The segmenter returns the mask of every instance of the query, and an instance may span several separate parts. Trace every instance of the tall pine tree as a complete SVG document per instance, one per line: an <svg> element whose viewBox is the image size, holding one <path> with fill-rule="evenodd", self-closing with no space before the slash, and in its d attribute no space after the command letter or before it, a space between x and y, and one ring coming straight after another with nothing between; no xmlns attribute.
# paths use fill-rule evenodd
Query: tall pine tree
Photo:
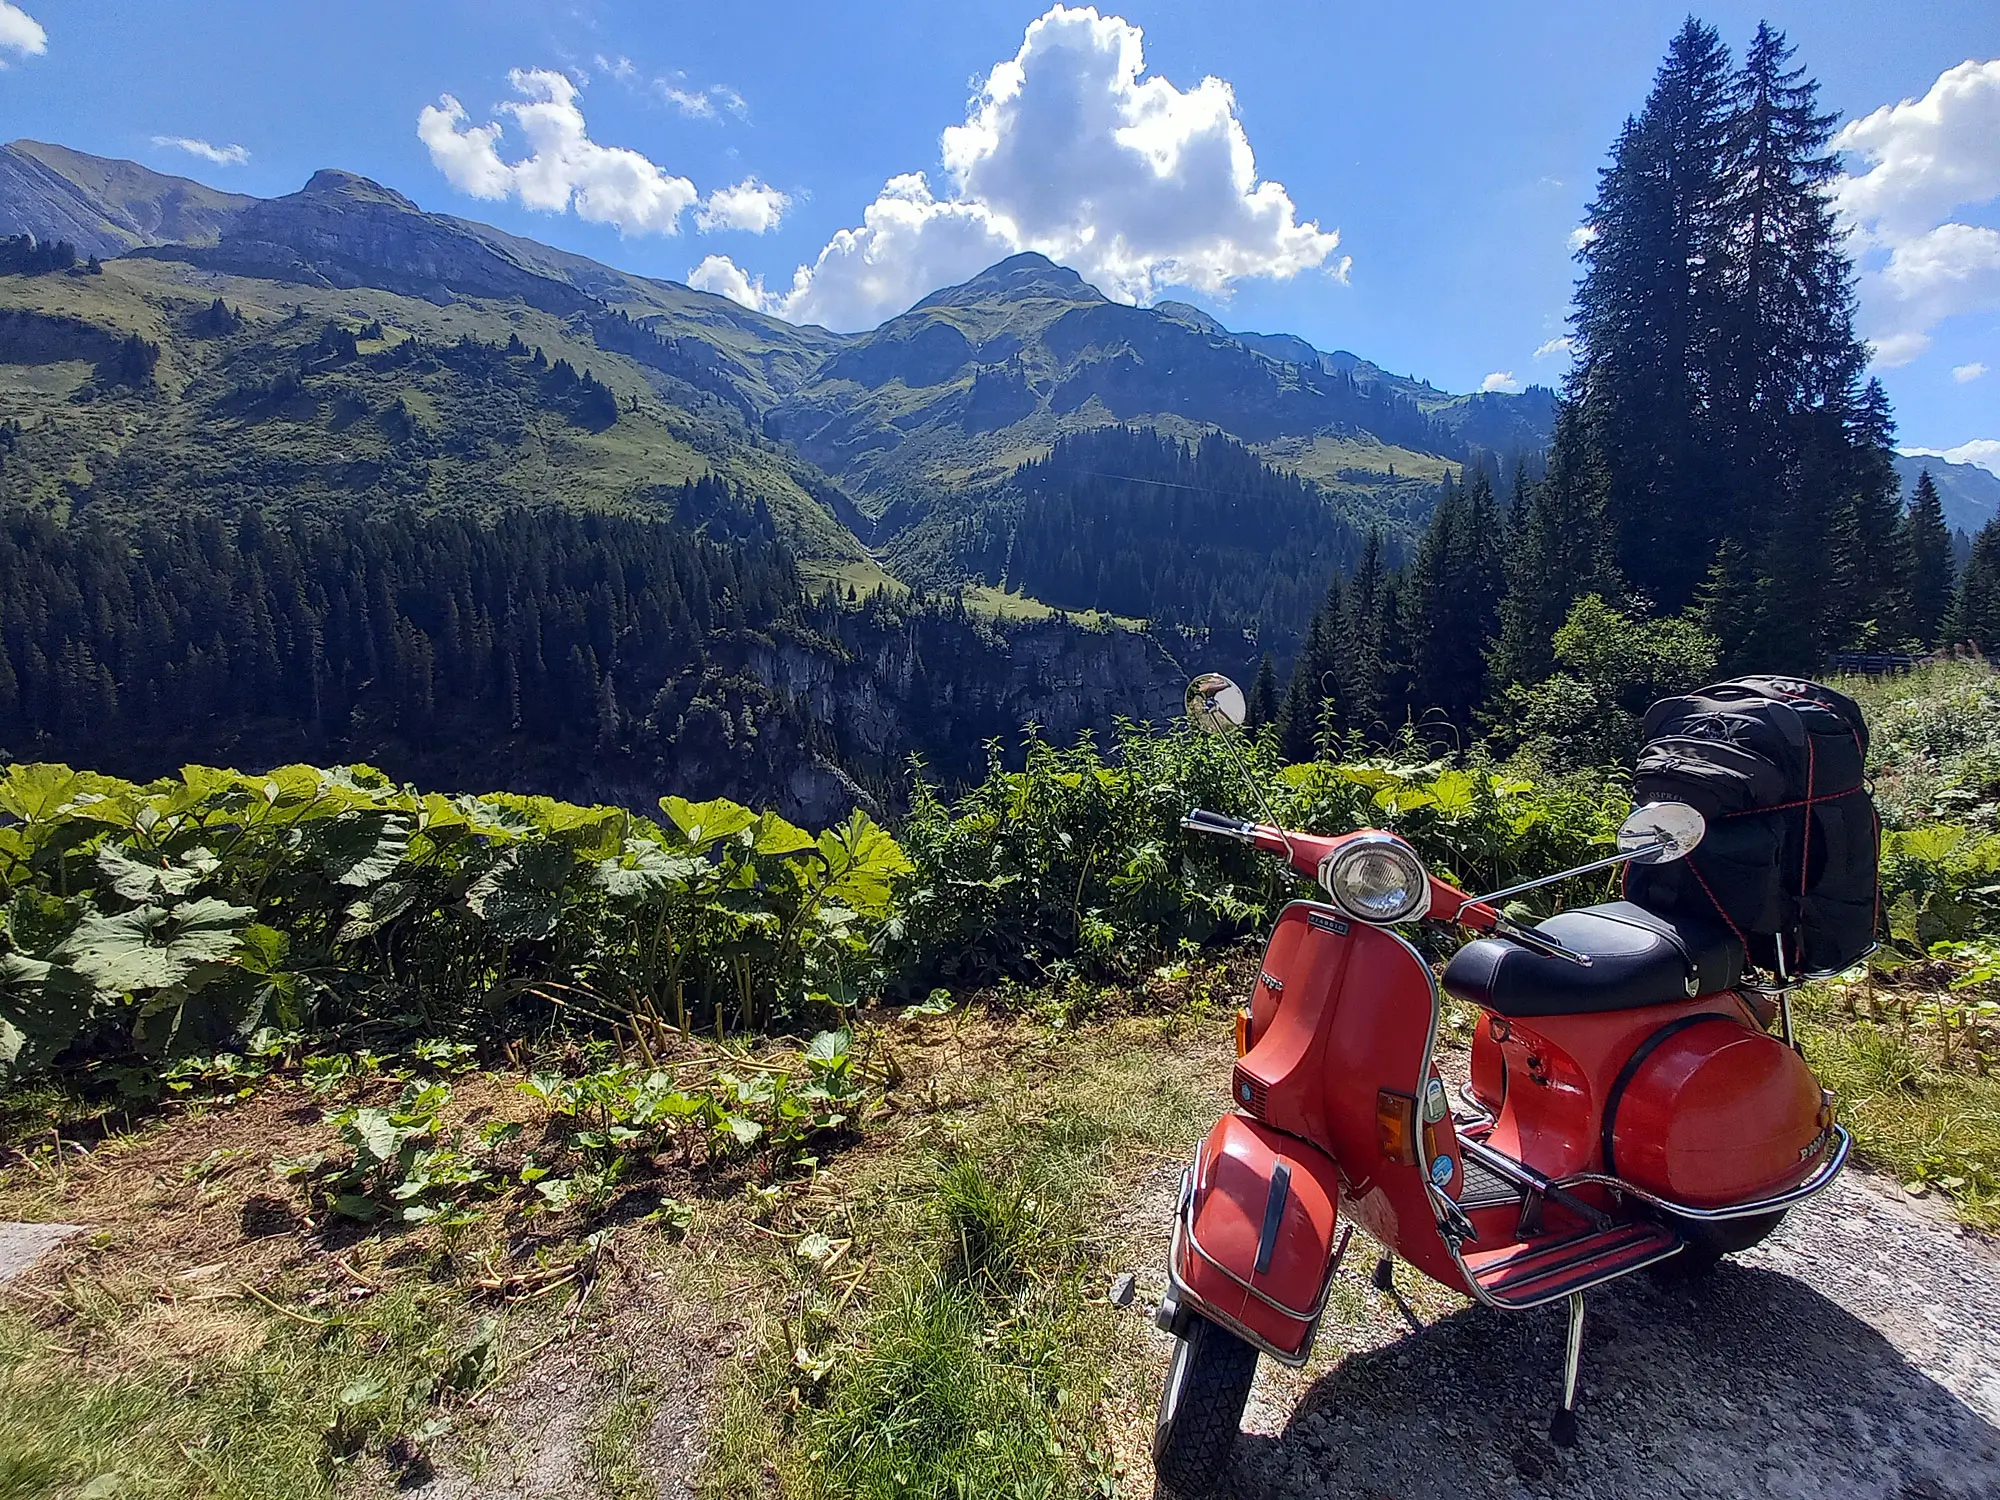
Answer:
<svg viewBox="0 0 2000 1500"><path fill-rule="evenodd" d="M1728 53L1714 29L1690 18L1674 38L1642 112L1625 123L1589 210L1574 315L1579 360L1571 388L1602 463L1605 511L1617 566L1633 588L1663 609L1676 610L1691 598L1712 549L1718 518L1713 504L1716 458L1708 442L1706 373L1716 365L1729 256L1722 214L1732 81Z"/></svg>
<svg viewBox="0 0 2000 1500"><path fill-rule="evenodd" d="M1945 632L1954 645L1969 643L1990 658L2000 649L2000 518L1987 523L1973 539L1970 555L1962 572Z"/></svg>
<svg viewBox="0 0 2000 1500"><path fill-rule="evenodd" d="M1405 582L1402 601L1403 619L1410 650L1410 707L1420 716L1437 709L1458 727L1467 728L1486 698L1485 656L1497 623L1503 576L1500 518L1490 479L1483 471L1472 471L1462 486L1448 484L1416 553Z"/></svg>
<svg viewBox="0 0 2000 1500"><path fill-rule="evenodd" d="M1903 629L1907 637L1925 649L1938 645L1945 617L1951 606L1953 566L1951 536L1944 519L1940 498L1927 468L1920 473L1908 511L1903 518L1898 537L1904 606Z"/></svg>
<svg viewBox="0 0 2000 1500"><path fill-rule="evenodd" d="M1306 635L1278 719L1281 743L1287 757L1296 762L1313 759L1322 729L1335 732L1347 727L1349 704L1345 702L1354 667L1343 586L1336 573Z"/></svg>
<svg viewBox="0 0 2000 1500"><path fill-rule="evenodd" d="M1590 593L1616 598L1623 593L1611 556L1603 509L1604 478L1576 403L1560 406L1547 472L1516 501L1506 558L1506 590L1498 609L1498 634L1487 671L1497 695L1510 683L1539 683L1554 669L1552 641L1576 600Z"/></svg>

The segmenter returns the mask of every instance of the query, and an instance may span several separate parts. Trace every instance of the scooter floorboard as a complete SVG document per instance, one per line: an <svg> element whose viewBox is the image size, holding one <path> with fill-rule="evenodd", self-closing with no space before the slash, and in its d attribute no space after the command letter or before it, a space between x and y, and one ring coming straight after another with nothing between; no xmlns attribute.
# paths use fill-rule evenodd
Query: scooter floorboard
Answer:
<svg viewBox="0 0 2000 1500"><path fill-rule="evenodd" d="M1512 1305L1529 1305L1549 1301L1631 1272L1671 1256L1683 1248L1684 1240L1663 1227L1651 1224L1624 1224L1598 1231L1532 1240L1466 1256L1466 1263L1480 1289L1495 1300Z"/></svg>

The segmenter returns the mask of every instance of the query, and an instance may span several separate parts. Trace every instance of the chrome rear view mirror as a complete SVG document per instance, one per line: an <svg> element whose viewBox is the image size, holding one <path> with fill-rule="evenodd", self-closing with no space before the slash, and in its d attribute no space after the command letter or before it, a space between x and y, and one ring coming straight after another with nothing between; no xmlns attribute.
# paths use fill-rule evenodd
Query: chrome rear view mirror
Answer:
<svg viewBox="0 0 2000 1500"><path fill-rule="evenodd" d="M1205 673L1194 678L1188 685L1185 701L1187 713L1196 726L1211 734L1218 734L1243 725L1248 717L1244 693L1234 681L1219 673Z"/></svg>
<svg viewBox="0 0 2000 1500"><path fill-rule="evenodd" d="M1668 801L1651 803L1635 808L1622 824L1617 836L1618 850L1630 856L1630 864L1651 865L1677 861L1690 853L1702 842L1706 829L1705 819L1697 809L1688 804Z"/></svg>

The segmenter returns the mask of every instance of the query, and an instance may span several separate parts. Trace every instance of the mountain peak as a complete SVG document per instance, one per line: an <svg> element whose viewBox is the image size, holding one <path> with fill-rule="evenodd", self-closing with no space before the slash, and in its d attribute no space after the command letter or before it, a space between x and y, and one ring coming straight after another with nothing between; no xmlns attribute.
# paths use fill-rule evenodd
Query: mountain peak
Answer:
<svg viewBox="0 0 2000 1500"><path fill-rule="evenodd" d="M1210 314L1191 304L1176 300L1164 300L1154 304L1154 311L1193 325L1210 333L1227 337L1231 336L1226 328Z"/></svg>
<svg viewBox="0 0 2000 1500"><path fill-rule="evenodd" d="M336 197L356 201L381 203L414 212L421 212L413 201L398 192L357 173L335 168L324 168L315 172L297 196Z"/></svg>
<svg viewBox="0 0 2000 1500"><path fill-rule="evenodd" d="M1074 270L1058 265L1039 252L1024 252L1008 257L958 285L943 288L918 302L912 310L997 300L1010 301L1052 298L1075 302L1100 302L1106 300Z"/></svg>

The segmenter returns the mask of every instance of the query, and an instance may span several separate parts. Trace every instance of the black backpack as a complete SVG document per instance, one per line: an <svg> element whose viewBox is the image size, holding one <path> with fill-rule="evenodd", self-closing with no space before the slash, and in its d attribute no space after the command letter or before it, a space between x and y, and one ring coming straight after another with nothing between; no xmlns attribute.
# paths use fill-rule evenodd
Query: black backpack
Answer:
<svg viewBox="0 0 2000 1500"><path fill-rule="evenodd" d="M1671 800L1693 804L1708 820L1707 834L1692 855L1681 861L1627 869L1627 899L1667 917L1719 914L1744 944L1748 961L1774 978L1826 974L1850 967L1873 949L1877 925L1879 825L1864 769L1869 733L1858 706L1843 694L1801 678L1744 677L1655 703L1646 715L1634 786L1636 802Z"/></svg>

